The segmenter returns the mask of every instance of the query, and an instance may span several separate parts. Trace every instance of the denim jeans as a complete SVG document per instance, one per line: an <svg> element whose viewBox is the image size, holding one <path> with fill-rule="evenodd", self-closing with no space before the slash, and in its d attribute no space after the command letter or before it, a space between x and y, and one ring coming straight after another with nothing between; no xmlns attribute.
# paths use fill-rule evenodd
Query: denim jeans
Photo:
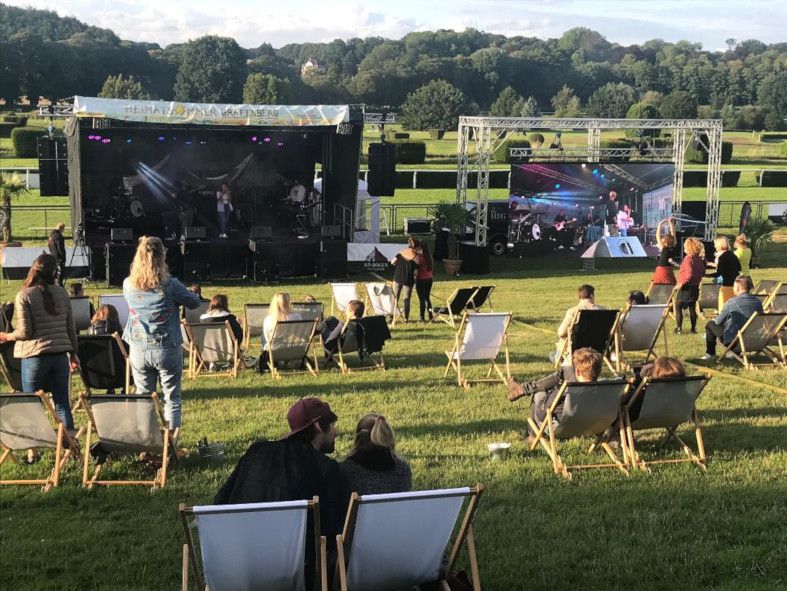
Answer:
<svg viewBox="0 0 787 591"><path fill-rule="evenodd" d="M181 382L183 370L183 354L180 346L167 348L140 347L130 344L130 364L135 385L139 394L148 394L156 391L157 382L161 383L161 392L164 398L164 416L168 423L169 429L173 430L181 426Z"/></svg>
<svg viewBox="0 0 787 591"><path fill-rule="evenodd" d="M69 355L64 353L45 355L21 359L21 375L23 391L28 392L35 392L39 390L52 393L56 413L67 429L74 429L74 424L70 406L69 393L70 369Z"/></svg>

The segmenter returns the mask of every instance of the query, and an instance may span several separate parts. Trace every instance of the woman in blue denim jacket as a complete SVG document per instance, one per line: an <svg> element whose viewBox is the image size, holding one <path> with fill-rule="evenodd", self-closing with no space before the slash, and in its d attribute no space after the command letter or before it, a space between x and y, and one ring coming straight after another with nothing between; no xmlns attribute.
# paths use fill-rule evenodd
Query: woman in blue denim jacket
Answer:
<svg viewBox="0 0 787 591"><path fill-rule="evenodd" d="M177 278L171 277L166 263L164 246L160 238L143 236L140 240L130 271L130 276L124 280L123 295L129 307L129 315L123 337L129 345L131 368L135 385L140 394L146 394L156 391L157 382L161 382L161 390L165 400L164 412L169 428L177 438L181 424L181 383L183 368L182 338L181 334L179 306L183 305L193 310L200 305L200 296L189 291Z"/></svg>

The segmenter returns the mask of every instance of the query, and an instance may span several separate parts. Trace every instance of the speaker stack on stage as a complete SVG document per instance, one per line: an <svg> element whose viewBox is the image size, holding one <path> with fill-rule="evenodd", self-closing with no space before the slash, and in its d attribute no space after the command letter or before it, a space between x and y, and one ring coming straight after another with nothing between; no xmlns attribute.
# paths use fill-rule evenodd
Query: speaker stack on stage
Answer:
<svg viewBox="0 0 787 591"><path fill-rule="evenodd" d="M183 233L184 239L180 244L180 251L182 256L183 274L183 280L186 282L203 282L209 280L210 276L211 243L205 240L206 232L204 227L196 226L186 226Z"/></svg>
<svg viewBox="0 0 787 591"><path fill-rule="evenodd" d="M375 196L394 196L396 185L396 148L394 144L384 143L374 143L369 145L368 160L369 171L368 174L368 194Z"/></svg>
<svg viewBox="0 0 787 591"><path fill-rule="evenodd" d="M51 137L46 136L38 138L37 143L39 166L40 196L59 196L68 195L68 167L66 141L64 137Z"/></svg>
<svg viewBox="0 0 787 591"><path fill-rule="evenodd" d="M107 286L121 286L124 280L129 274L130 267L136 251L136 246L133 241L133 233L131 228L111 228L110 241L105 246L104 254L105 266L105 277Z"/></svg>

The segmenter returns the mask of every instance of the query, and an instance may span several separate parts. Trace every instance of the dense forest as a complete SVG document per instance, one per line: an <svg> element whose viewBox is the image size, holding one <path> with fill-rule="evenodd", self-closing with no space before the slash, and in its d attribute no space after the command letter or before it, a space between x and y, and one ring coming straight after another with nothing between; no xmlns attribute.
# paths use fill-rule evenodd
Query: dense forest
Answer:
<svg viewBox="0 0 787 591"><path fill-rule="evenodd" d="M727 40L727 51L704 51L700 44L684 41L671 43L656 39L625 47L608 41L599 33L582 27L568 30L558 39L511 37L468 29L462 32L445 30L411 33L399 40L373 38L287 45L277 49L266 43L251 49L241 48L232 38L206 37L165 47L122 40L110 30L91 27L73 18L60 18L55 12L0 6L0 96L10 103L20 96L60 98L76 94L221 102L312 103L363 103L389 106L413 113L428 100L455 103L464 113L489 112L506 115L554 112L563 115L625 116L634 107L638 116L722 116L737 128L780 129L787 114L787 43L767 45L757 40ZM302 67L309 60L318 62L311 69Z"/></svg>

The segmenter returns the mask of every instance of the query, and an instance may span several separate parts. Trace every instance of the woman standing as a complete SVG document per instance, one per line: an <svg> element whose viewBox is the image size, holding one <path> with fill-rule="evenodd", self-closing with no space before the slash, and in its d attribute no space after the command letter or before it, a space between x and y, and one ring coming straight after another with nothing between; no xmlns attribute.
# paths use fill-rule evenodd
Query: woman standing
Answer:
<svg viewBox="0 0 787 591"><path fill-rule="evenodd" d="M272 340L276 324L280 321L302 320L302 316L298 313L293 311L291 304L291 297L289 293L282 292L278 292L273 295L270 304L268 314L263 321L262 352L258 364L258 372L263 373L268 368L269 350L269 346Z"/></svg>
<svg viewBox="0 0 787 591"><path fill-rule="evenodd" d="M58 261L51 254L41 254L35 260L21 289L16 296L14 317L17 328L12 332L0 333L0 343L15 341L14 357L21 359L21 377L23 392L35 392L41 390L51 393L57 415L69 431L74 431L74 426L69 397L70 370L78 365L77 348L77 337L68 294L63 287L56 285Z"/></svg>
<svg viewBox="0 0 787 591"><path fill-rule="evenodd" d="M749 247L747 238L745 234L739 234L736 238L734 243L735 249L734 253L740 262L741 270L741 275L750 276L750 267L752 252Z"/></svg>
<svg viewBox="0 0 787 591"><path fill-rule="evenodd" d="M658 261L651 281L655 284L667 284L672 285L676 284L676 279L674 273L673 267L678 267L676 260L680 255L676 246L675 229L671 218L660 221L657 226L656 235L656 240L659 246L660 250ZM662 235L662 229L666 223L668 233Z"/></svg>
<svg viewBox="0 0 787 591"><path fill-rule="evenodd" d="M676 329L675 334L682 334L683 310L688 308L690 317L691 333L696 334L697 312L696 304L699 296L699 286L705 272L704 249L702 242L694 238L687 238L684 242L684 257L681 264L677 281L678 292L675 303Z"/></svg>
<svg viewBox="0 0 787 591"><path fill-rule="evenodd" d="M415 284L418 268L416 260L417 254L416 250L418 243L411 234L408 238L407 247L399 252L394 259L391 260L391 264L395 266L393 280L393 292L398 305L400 295L403 295L404 303L404 318L406 323L409 318L411 297L413 287Z"/></svg>
<svg viewBox="0 0 787 591"><path fill-rule="evenodd" d="M716 252L716 261L712 265L717 270L710 276L715 278L717 283L721 283L721 287L719 293L718 310L721 310L725 302L735 296L733 288L734 282L737 276L741 274L741 265L739 260L731 250L729 241L726 236L719 236L714 239L714 245Z"/></svg>
<svg viewBox="0 0 787 591"><path fill-rule="evenodd" d="M171 277L165 259L165 253L162 241L156 237L142 236L139 242L129 275L123 282L123 296L129 307L129 317L122 337L129 344L130 361L134 382L140 394L148 394L156 391L157 382L160 382L164 400L164 416L176 439L181 425L181 381L183 369L182 336L181 337L179 306L183 305L193 310L200 305L199 296L186 288L177 278Z"/></svg>
<svg viewBox="0 0 787 591"><path fill-rule="evenodd" d="M420 319L422 322L427 321L427 315L430 322L433 317L432 306L430 296L433 283L433 263L428 243L424 241L420 243L416 250L417 254L415 261L418 267L415 284L416 291L418 295L420 308Z"/></svg>
<svg viewBox="0 0 787 591"><path fill-rule="evenodd" d="M216 192L217 206L217 217L219 232L219 238L228 238L228 234L231 216L233 209L231 201L231 193L227 184L223 183L220 189Z"/></svg>

